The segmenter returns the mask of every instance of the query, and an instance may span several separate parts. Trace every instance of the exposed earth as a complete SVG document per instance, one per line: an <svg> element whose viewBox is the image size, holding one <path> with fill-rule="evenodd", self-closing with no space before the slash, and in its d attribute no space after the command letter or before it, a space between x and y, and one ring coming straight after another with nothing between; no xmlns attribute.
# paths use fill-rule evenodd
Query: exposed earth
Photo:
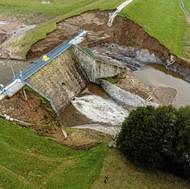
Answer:
<svg viewBox="0 0 190 189"><path fill-rule="evenodd" d="M124 20L118 17L111 28L107 27L107 21L110 13L106 11L100 12L94 11L92 12L87 12L77 16L69 18L57 24L57 29L51 33L45 38L33 45L28 53L27 58L31 60L39 57L51 50L63 41L68 39L82 28L88 31L87 37L82 45L91 48L92 52L104 58L110 58L125 63L129 67L128 71L114 78L107 79L109 80L117 86L126 91L128 91L135 95L137 95L146 100L165 105L173 103L177 94L177 90L168 86L148 86L134 76L133 71L140 69L145 65L149 63L162 63L170 58L169 50L163 46L155 39L151 37L139 26L130 20ZM72 126L77 126L92 123L87 117L80 114L71 106L64 110L63 125ZM30 111L23 109L25 113L25 117L23 117L24 114L13 113L17 108L13 108L11 113L7 107L2 107L2 111L7 111L5 113L22 120L34 121L32 117L37 117L36 124L42 125L46 122L44 113L40 116L31 112L31 108L29 108ZM22 24L14 21L6 22L2 22L5 26L6 33L15 33L20 27L24 28ZM20 95L17 95L14 100L19 102ZM53 127L53 131L55 128L54 126L48 129L48 133ZM97 93L97 89L89 94ZM182 60L176 58L176 62L178 59L180 64ZM34 109L39 106L39 101ZM3 104L7 104L6 100ZM73 119L69 119L72 117L73 115ZM27 119L31 117L31 120ZM61 137L57 136L55 137L59 138Z"/></svg>
<svg viewBox="0 0 190 189"><path fill-rule="evenodd" d="M14 50L11 47L11 46L14 41L15 40L26 33L28 31L34 28L35 28L36 25L26 25L22 22L15 19L10 18L6 19L1 16L0 17L0 57L3 58L10 58L15 59L18 57L14 54Z"/></svg>

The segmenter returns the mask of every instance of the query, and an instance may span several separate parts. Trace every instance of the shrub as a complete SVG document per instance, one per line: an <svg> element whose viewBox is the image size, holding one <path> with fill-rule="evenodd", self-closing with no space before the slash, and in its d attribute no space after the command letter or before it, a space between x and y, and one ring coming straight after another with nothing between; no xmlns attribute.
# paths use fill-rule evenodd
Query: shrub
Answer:
<svg viewBox="0 0 190 189"><path fill-rule="evenodd" d="M118 148L132 160L136 163L146 167L153 168L158 168L169 169L178 173L183 176L188 177L190 173L190 107L182 108L178 110L171 106L164 106L159 108L149 107L144 107L138 108L130 113L129 117L123 123L121 132L119 135L117 142Z"/></svg>

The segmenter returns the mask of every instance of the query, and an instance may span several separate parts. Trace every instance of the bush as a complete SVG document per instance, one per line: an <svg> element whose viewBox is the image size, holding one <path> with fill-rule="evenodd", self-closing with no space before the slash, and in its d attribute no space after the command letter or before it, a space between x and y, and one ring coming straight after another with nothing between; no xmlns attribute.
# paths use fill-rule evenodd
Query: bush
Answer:
<svg viewBox="0 0 190 189"><path fill-rule="evenodd" d="M189 177L190 173L190 107L182 108L178 110L171 106L164 106L159 108L149 107L144 107L138 108L130 113L129 117L124 121L121 132L118 138L117 142L118 148L132 160L136 163L146 167L152 168L156 168L169 169L185 177Z"/></svg>

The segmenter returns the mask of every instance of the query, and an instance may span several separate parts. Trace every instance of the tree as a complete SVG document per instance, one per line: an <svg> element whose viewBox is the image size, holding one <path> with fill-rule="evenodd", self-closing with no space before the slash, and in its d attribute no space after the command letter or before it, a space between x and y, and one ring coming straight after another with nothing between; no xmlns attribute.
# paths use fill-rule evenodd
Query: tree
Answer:
<svg viewBox="0 0 190 189"><path fill-rule="evenodd" d="M123 122L122 128L117 141L117 145L120 150L132 160L136 163L150 168L160 168L169 169L176 172L181 175L187 178L190 174L190 107L182 108L178 110L171 106L164 106L159 108L149 107L142 107L138 108L130 113L129 117Z"/></svg>

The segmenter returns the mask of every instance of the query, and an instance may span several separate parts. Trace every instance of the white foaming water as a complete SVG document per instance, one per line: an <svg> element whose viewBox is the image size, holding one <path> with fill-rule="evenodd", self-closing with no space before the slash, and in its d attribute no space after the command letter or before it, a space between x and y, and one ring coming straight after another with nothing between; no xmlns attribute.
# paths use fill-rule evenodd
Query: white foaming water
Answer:
<svg viewBox="0 0 190 189"><path fill-rule="evenodd" d="M126 110L121 106L117 105L114 101L109 99L105 99L99 96L93 95L87 95L89 96L78 97L80 98L76 97L72 102L73 106L82 114L86 116L88 118L95 122L103 123L107 124L116 125L120 125L128 115L128 111Z"/></svg>

